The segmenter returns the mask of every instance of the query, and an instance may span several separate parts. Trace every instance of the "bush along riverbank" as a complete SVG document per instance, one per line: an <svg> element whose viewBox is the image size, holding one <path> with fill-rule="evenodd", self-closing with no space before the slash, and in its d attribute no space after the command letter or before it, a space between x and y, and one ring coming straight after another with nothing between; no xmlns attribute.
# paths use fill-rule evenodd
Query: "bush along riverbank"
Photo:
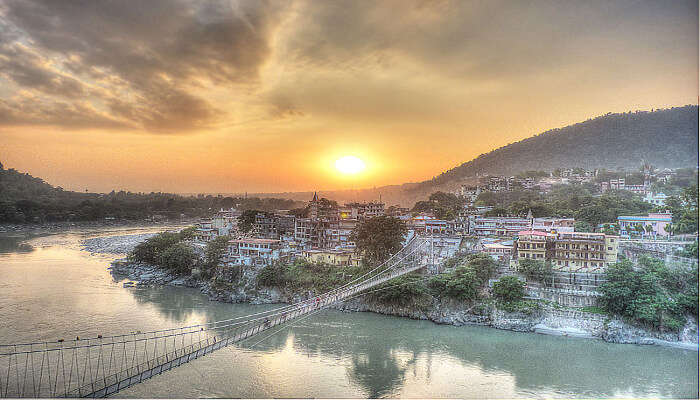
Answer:
<svg viewBox="0 0 700 400"><path fill-rule="evenodd" d="M624 299L637 305L639 313L618 313L609 307L616 302L604 291L602 306L579 309L568 309L546 301L524 299L524 283L515 276L497 276L496 263L485 255L463 255L447 261L444 273L436 275L410 273L367 291L365 295L338 304L332 308L344 311L366 311L454 325L481 325L507 330L599 339L615 343L656 344L698 350L698 326L691 307L693 292L697 303L697 283L694 293L689 280L669 277L661 295L667 295L677 287L679 306L667 305L658 313L659 318L655 324L649 310L659 310L658 305L643 303L648 297L648 288L641 284L627 290L620 289L618 279L616 288L628 296ZM372 269L364 266L340 267L300 260L289 263L277 263L267 266L221 267L217 265L225 249L226 238L219 238L201 249L189 242L192 232L158 234L137 246L127 258L113 262L112 271L115 275L127 278L137 285L178 285L198 288L212 300L237 303L291 303L312 298L319 294L357 278ZM650 278L640 277L632 282L646 282ZM641 274L650 269L642 267L635 271ZM662 274L655 263L655 273Z"/></svg>

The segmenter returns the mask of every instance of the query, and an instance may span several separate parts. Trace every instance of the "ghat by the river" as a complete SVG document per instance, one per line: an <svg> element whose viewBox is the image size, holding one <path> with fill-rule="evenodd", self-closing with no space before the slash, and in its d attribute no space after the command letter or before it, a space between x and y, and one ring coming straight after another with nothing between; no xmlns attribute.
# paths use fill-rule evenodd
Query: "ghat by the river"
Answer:
<svg viewBox="0 0 700 400"><path fill-rule="evenodd" d="M596 340L548 336L531 333L517 333L473 326L456 327L369 313L324 312L280 332L255 346L227 348L156 377L120 393L120 397L386 397L660 397L696 398L698 394L698 352L666 347L611 344ZM248 314L269 307L211 302L196 290L176 287L142 288L125 288L113 279L106 269L113 256L91 254L80 249L80 241L87 237L144 233L149 230L129 230L74 232L29 239L0 237L0 342L7 343L29 340L50 340L79 335L110 334L188 325Z"/></svg>

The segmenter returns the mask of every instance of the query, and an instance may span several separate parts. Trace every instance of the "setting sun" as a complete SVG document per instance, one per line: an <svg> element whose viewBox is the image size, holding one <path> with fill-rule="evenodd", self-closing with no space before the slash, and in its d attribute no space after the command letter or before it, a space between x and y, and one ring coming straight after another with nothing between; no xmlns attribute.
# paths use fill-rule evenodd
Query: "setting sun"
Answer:
<svg viewBox="0 0 700 400"><path fill-rule="evenodd" d="M335 162L336 169L340 172L344 174L357 174L365 169L365 163L360 159L354 156L346 156L339 159Z"/></svg>

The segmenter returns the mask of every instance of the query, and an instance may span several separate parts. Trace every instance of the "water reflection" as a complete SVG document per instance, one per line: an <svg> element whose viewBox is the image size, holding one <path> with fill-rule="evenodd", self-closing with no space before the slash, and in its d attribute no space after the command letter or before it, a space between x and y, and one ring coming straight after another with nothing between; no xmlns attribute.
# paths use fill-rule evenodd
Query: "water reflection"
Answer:
<svg viewBox="0 0 700 400"><path fill-rule="evenodd" d="M0 236L0 253L27 253L32 251L35 249L30 244L26 243L27 238L16 236Z"/></svg>
<svg viewBox="0 0 700 400"><path fill-rule="evenodd" d="M417 374L416 369L430 383L433 359L467 369L475 369L489 376L512 376L518 392L527 394L570 395L589 397L635 396L696 397L698 384L697 369L697 352L669 348L611 344L600 341L508 332L482 327L461 327L441 326L425 321L417 321L366 313L348 313L324 311L289 329L285 329L251 349L272 354L281 352L290 339L296 354L343 361L349 381L361 388L367 397L382 397L400 395L407 379L407 370ZM203 313L203 319L213 321L239 315L260 311L273 306L228 305L213 302L206 304L195 290L173 293L172 288L132 290L139 302L150 303L167 318L183 321L195 308ZM463 377L455 374L453 382L462 384ZM241 347L251 348L252 342Z"/></svg>
<svg viewBox="0 0 700 400"><path fill-rule="evenodd" d="M610 344L599 341L516 333L480 327L454 327L369 313L348 313L324 311L283 330L254 346L257 338L235 349L223 350L155 378L122 393L150 397L213 397L505 397L645 397L652 396L698 398L698 353L679 349ZM124 288L106 271L111 257L93 256L79 249L80 235L69 234L32 239L36 251L19 252L20 239L0 240L0 259L0 342L14 342L18 339L53 340L70 335L114 334L176 327L243 316L279 306L211 302L196 290L176 287Z"/></svg>

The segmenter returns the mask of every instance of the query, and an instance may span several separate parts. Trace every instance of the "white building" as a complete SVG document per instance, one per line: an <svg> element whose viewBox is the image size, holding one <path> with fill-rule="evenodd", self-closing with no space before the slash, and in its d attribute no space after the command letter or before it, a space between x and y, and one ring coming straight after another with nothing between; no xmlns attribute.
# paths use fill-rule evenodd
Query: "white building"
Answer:
<svg viewBox="0 0 700 400"><path fill-rule="evenodd" d="M651 192L647 192L646 196L642 199L646 202L657 206L665 206L665 202L668 196L661 192L662 193L652 194Z"/></svg>
<svg viewBox="0 0 700 400"><path fill-rule="evenodd" d="M247 238L242 238L229 241L226 264L230 266L236 265L255 266L268 265L274 261L280 259L283 255L281 248L280 240L269 239Z"/></svg>

